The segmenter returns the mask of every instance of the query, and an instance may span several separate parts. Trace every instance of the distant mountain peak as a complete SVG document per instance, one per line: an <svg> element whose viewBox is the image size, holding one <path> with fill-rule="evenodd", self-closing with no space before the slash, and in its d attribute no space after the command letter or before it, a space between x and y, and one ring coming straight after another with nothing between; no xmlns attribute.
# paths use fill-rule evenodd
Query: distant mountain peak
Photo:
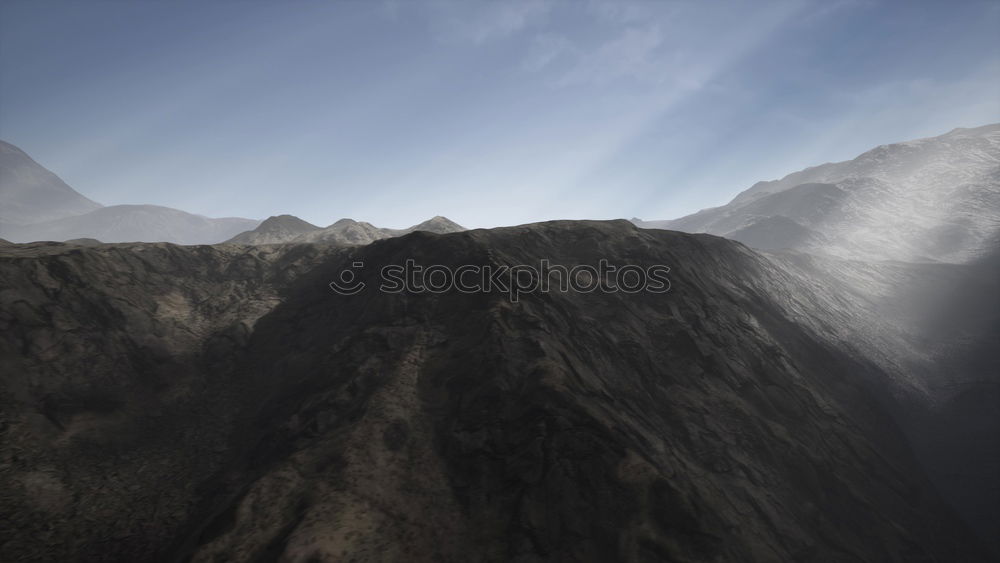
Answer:
<svg viewBox="0 0 1000 563"><path fill-rule="evenodd" d="M22 225L80 215L93 211L102 207L99 203L90 200L74 190L55 174L40 165L23 150L8 142L0 141L0 222L15 225Z"/></svg>
<svg viewBox="0 0 1000 563"><path fill-rule="evenodd" d="M292 215L284 214L269 217L252 230L241 233L226 241L227 243L256 245L263 244L275 244L287 242L306 233L319 230L321 228Z"/></svg>
<svg viewBox="0 0 1000 563"><path fill-rule="evenodd" d="M279 228L283 228L296 227L304 229L319 229L319 227L292 215L286 214L271 216L264 220L255 230L259 232Z"/></svg>
<svg viewBox="0 0 1000 563"><path fill-rule="evenodd" d="M17 154L21 155L28 156L23 150L16 146L12 144L2 140L0 140L0 154Z"/></svg>
<svg viewBox="0 0 1000 563"><path fill-rule="evenodd" d="M411 227L405 230L412 232L415 231L427 231L442 234L465 231L466 229L460 225L441 215L438 215Z"/></svg>
<svg viewBox="0 0 1000 563"><path fill-rule="evenodd" d="M226 242L238 244L320 243L353 246L365 245L378 240L399 236L417 231L431 232L441 234L465 231L465 228L445 217L439 215L406 229L390 229L377 227L368 222L345 218L340 219L326 227L322 228L290 215L281 215L268 218L252 231L241 234Z"/></svg>

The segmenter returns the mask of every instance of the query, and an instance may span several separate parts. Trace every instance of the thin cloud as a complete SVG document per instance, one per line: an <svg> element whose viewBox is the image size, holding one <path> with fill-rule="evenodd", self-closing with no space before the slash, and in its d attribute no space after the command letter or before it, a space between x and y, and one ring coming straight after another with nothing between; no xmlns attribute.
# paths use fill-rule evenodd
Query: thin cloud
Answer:
<svg viewBox="0 0 1000 563"><path fill-rule="evenodd" d="M530 72L539 72L564 57L570 56L574 58L578 55L577 47L567 37L550 33L543 33L533 38L528 55L521 66Z"/></svg>
<svg viewBox="0 0 1000 563"><path fill-rule="evenodd" d="M569 86L581 84L599 84L626 77L645 81L650 80L657 82L661 80L663 75L657 51L664 41L661 29L655 25L641 27L632 27L627 29L619 36L601 45L591 52L580 55L577 64L556 82L561 86Z"/></svg>
<svg viewBox="0 0 1000 563"><path fill-rule="evenodd" d="M437 40L444 42L470 42L477 45L509 37L530 27L542 24L552 8L551 3L538 1L525 2L498 2L436 3L431 5L431 25L432 33Z"/></svg>

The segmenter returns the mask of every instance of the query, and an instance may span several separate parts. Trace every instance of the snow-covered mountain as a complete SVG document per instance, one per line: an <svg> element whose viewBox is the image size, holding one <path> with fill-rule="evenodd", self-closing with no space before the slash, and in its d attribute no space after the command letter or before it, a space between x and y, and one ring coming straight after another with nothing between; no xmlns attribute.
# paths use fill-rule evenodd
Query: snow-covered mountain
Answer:
<svg viewBox="0 0 1000 563"><path fill-rule="evenodd" d="M210 218L167 207L148 205L116 205L101 208L81 215L27 225L0 225L0 236L14 242L23 242L43 240L61 241L86 238L108 243L123 242L169 242L179 244L214 244L228 239L237 234L257 226L260 221L243 218Z"/></svg>
<svg viewBox="0 0 1000 563"><path fill-rule="evenodd" d="M368 223L347 218L341 219L323 229L290 215L283 215L267 219L254 230L240 234L225 242L230 243L255 245L293 242L302 243L326 243L350 246L366 245L377 240L398 236L417 231L425 231L440 234L464 231L464 227L442 216L438 216L405 229L394 229L380 228Z"/></svg>
<svg viewBox="0 0 1000 563"><path fill-rule="evenodd" d="M670 221L636 221L642 227L709 233L731 238L761 249L789 248L853 259L880 260L967 262L985 253L1000 230L1000 123L971 129L956 129L941 136L879 146L850 161L824 164L788 175L780 180L758 183L734 198L729 204Z"/></svg>
<svg viewBox="0 0 1000 563"><path fill-rule="evenodd" d="M14 145L0 141L0 224L25 224L51 220L85 213L98 209L101 205L79 194L53 173L41 166L23 151Z"/></svg>

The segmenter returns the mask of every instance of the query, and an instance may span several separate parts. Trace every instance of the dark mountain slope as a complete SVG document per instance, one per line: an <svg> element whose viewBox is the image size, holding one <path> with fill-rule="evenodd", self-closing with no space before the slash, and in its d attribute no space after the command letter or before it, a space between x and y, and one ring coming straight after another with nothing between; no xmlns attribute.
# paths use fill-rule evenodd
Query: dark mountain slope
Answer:
<svg viewBox="0 0 1000 563"><path fill-rule="evenodd" d="M0 561L153 561L190 517L201 492L199 488L229 460L228 445L244 397L235 361L243 352L254 322L279 302L290 279L319 260L316 247L252 248L179 247L165 244L79 246L55 243L6 246L0 256L0 471L0 512L4 519L0 534Z"/></svg>
<svg viewBox="0 0 1000 563"><path fill-rule="evenodd" d="M987 559L927 482L892 420L866 386L889 377L873 364L850 356L787 313L826 301L763 257L722 238L637 229L623 222L562 222L440 236L421 232L349 250L328 246L224 247L20 245L3 248L0 264L0 355L4 375L0 514L17 515L0 528L0 558L24 560L341 560L976 561ZM668 264L672 289L667 294L561 293L523 295L517 304L498 293L377 293L379 267L409 259L431 264L594 264L602 257L640 265ZM333 294L326 285L355 261L363 261L367 290L351 297Z"/></svg>
<svg viewBox="0 0 1000 563"><path fill-rule="evenodd" d="M993 549L1000 554L1000 484L1000 356L1000 253L999 249L970 264L914 264L898 262L871 263L819 257L795 253L773 253L768 257L788 274L816 287L824 302L808 306L815 311L837 311L835 317L812 313L801 315L791 311L786 314L803 319L827 342L836 342L851 355L869 358L880 366L889 379L873 387L903 427L935 482Z"/></svg>

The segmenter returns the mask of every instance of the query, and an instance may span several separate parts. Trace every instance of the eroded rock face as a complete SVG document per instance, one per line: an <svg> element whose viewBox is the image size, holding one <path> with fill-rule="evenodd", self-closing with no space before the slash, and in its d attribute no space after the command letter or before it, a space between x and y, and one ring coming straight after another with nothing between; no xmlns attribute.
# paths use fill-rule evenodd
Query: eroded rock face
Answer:
<svg viewBox="0 0 1000 563"><path fill-rule="evenodd" d="M0 392L2 511L6 518L0 550L1 560L141 560L164 551L190 516L201 494L197 489L228 460L227 450L243 392L235 361L244 352L255 321L281 301L281 290L324 250L312 247L287 247L279 250L173 246L162 244L79 246L54 243L6 246L0 259Z"/></svg>
<svg viewBox="0 0 1000 563"><path fill-rule="evenodd" d="M592 561L986 561L974 540L925 479L894 422L869 391L871 382L889 379L874 363L848 354L788 313L810 298L810 287L745 247L716 237L637 229L624 222L558 222L440 236L421 232L350 249L327 246L222 247L15 245L0 250L0 357L3 363L1 513L11 515L0 533L0 559L38 560L357 561L579 560ZM516 304L500 293L379 293L378 269L387 264L536 264L543 258L566 265L611 262L670 266L670 293L555 293L522 295ZM331 293L327 283L360 260L368 289L352 297Z"/></svg>

